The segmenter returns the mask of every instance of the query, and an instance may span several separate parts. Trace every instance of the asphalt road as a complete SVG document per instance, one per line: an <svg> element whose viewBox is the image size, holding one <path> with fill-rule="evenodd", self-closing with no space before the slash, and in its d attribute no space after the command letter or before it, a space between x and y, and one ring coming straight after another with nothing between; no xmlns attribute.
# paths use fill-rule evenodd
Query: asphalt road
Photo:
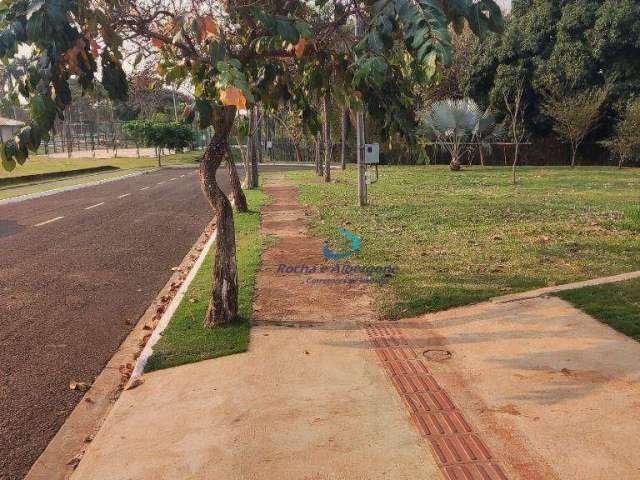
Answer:
<svg viewBox="0 0 640 480"><path fill-rule="evenodd" d="M82 397L82 393L69 390L71 381L91 382L100 372L172 274L171 268L178 265L211 219L211 209L201 191L195 169L167 169L101 185L8 205L0 205L0 405L0 480L17 480L23 477ZM228 178L225 172L219 174L220 183L228 192Z"/></svg>

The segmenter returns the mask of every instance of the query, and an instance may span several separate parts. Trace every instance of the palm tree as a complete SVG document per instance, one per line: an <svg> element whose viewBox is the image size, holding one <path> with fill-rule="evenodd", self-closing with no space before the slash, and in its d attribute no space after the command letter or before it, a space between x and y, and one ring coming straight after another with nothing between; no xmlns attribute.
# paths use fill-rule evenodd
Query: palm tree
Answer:
<svg viewBox="0 0 640 480"><path fill-rule="evenodd" d="M460 170L464 155L470 152L473 145L474 133L483 114L477 104L470 98L456 100L450 99L435 102L422 118L422 124L427 137L436 143L436 145L449 153L451 157L450 168L455 171Z"/></svg>

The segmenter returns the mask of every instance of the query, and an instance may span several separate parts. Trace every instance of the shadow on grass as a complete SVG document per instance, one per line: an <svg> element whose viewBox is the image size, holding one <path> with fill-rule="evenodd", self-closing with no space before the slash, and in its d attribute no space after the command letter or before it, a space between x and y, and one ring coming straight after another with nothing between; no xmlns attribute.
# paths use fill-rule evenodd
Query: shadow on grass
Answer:
<svg viewBox="0 0 640 480"><path fill-rule="evenodd" d="M239 285L239 319L231 324L205 328L203 324L211 292L211 274L213 266L214 248L207 256L159 342L155 346L153 352L145 368L145 372L149 372L247 351L250 337L250 324L256 279L261 263L262 253L267 244L268 239L260 234L260 207L268 203L268 197L260 191L250 190L245 192L252 211L235 215Z"/></svg>

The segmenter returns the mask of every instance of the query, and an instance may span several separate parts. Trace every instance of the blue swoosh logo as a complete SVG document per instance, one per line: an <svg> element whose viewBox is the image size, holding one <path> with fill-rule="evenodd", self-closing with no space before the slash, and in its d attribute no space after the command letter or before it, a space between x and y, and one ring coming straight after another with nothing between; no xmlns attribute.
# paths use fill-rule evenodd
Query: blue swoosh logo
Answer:
<svg viewBox="0 0 640 480"><path fill-rule="evenodd" d="M327 243L325 243L323 249L323 253L326 258L330 260L339 260L351 257L354 253L358 253L361 248L361 239L356 235L342 228L337 228L338 232L351 241L351 252L333 252Z"/></svg>

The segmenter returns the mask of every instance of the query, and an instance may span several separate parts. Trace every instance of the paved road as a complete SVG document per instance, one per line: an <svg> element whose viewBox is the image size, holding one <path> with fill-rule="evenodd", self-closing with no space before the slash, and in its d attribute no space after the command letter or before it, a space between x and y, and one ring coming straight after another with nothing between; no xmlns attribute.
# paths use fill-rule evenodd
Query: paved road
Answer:
<svg viewBox="0 0 640 480"><path fill-rule="evenodd" d="M195 169L167 169L110 183L0 207L0 400L0 480L21 479L82 397L81 393L69 390L70 381L91 381L97 376L167 280L211 218L210 208L200 189ZM220 184L228 190L227 175L220 173Z"/></svg>

